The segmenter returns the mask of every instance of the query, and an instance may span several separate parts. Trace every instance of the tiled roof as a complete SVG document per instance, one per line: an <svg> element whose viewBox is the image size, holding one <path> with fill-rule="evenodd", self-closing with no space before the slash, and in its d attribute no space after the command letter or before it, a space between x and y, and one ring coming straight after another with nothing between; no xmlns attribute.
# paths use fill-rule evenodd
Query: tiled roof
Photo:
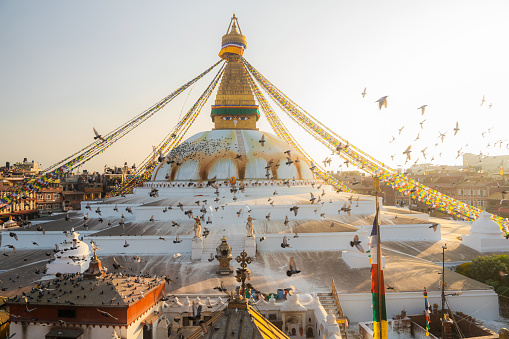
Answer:
<svg viewBox="0 0 509 339"><path fill-rule="evenodd" d="M43 305L67 305L90 306L128 306L136 302L153 289L164 283L163 278L135 276L131 277L111 274L95 280L85 280L79 275L71 275L67 276L62 279L56 279L46 283L42 283L23 295L19 295L8 301L8 303L18 304Z"/></svg>
<svg viewBox="0 0 509 339"><path fill-rule="evenodd" d="M283 332L250 306L248 304L247 308L242 309L226 308L211 319L206 324L207 331L206 338L224 338L230 335L240 338L273 339L282 338L290 339ZM202 338L203 329L200 328L188 337L188 339Z"/></svg>

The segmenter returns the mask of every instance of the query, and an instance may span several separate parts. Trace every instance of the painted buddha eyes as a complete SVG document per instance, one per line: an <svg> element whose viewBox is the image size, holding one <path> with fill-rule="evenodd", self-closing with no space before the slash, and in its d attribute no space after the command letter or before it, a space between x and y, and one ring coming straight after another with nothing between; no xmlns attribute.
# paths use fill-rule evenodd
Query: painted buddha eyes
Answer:
<svg viewBox="0 0 509 339"><path fill-rule="evenodd" d="M222 119L227 121L234 120L234 117L229 116L225 116L223 117L222 118ZM244 121L249 119L249 117L238 117L237 120L241 120Z"/></svg>

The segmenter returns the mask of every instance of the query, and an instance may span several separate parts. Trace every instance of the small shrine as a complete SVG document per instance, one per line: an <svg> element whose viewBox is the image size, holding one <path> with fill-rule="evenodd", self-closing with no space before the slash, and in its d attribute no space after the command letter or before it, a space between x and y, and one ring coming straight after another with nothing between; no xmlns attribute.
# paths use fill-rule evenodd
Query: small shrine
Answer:
<svg viewBox="0 0 509 339"><path fill-rule="evenodd" d="M55 260L47 265L47 274L54 274L59 273L63 274L72 273L83 273L88 268L90 259L89 257L90 253L88 245L79 239L79 234L73 229L69 232L65 232L66 239L55 247Z"/></svg>
<svg viewBox="0 0 509 339"><path fill-rule="evenodd" d="M227 239L224 235L221 240L221 244L216 248L216 258L219 262L220 265L218 270L216 272L217 274L226 275L233 273L233 269L230 264L230 261L233 259L231 246L227 244Z"/></svg>

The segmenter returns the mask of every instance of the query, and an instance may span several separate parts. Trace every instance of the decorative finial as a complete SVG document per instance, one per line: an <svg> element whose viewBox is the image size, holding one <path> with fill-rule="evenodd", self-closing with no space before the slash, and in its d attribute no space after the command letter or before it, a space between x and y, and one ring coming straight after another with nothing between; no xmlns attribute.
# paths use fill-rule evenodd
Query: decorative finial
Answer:
<svg viewBox="0 0 509 339"><path fill-rule="evenodd" d="M378 176L374 176L373 179L373 193L377 193L381 192L380 187L380 180Z"/></svg>
<svg viewBox="0 0 509 339"><path fill-rule="evenodd" d="M247 256L247 254L244 249L243 253L242 251L239 256L237 256L235 260L239 263L240 263L240 265L244 270L247 266L248 263L249 265L252 261L252 258Z"/></svg>

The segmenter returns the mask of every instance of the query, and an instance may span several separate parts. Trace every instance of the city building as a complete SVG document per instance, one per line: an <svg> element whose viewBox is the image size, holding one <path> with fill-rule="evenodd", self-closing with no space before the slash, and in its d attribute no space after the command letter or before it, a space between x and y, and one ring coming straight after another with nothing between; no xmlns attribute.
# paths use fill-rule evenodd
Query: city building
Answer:
<svg viewBox="0 0 509 339"><path fill-rule="evenodd" d="M56 179L56 180L40 190L36 194L36 199L37 209L40 215L46 215L62 211L64 206L63 203L62 189L60 186L61 179Z"/></svg>
<svg viewBox="0 0 509 339"><path fill-rule="evenodd" d="M159 277L137 276L127 276L115 274L108 274L95 254L88 269L84 274L63 274L57 279L40 283L29 291L5 301L10 311L10 333L19 333L20 338L90 338L99 339L122 338L167 338L168 323L162 311L165 285L165 280Z"/></svg>

